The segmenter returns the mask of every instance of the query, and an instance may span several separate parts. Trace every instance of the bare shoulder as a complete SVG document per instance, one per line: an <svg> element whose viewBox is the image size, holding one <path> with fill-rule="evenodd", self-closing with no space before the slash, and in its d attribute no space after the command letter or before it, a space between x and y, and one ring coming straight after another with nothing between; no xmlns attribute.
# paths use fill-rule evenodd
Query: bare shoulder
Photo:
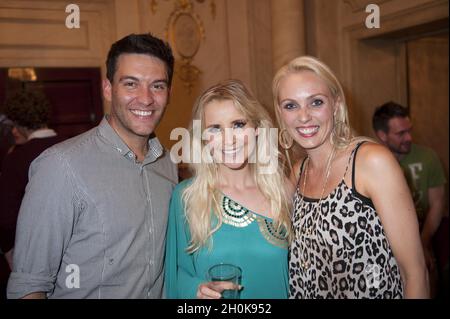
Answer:
<svg viewBox="0 0 450 319"><path fill-rule="evenodd" d="M396 159L390 150L386 147L380 144L369 141L361 145L358 151L357 155L356 164L358 168L358 171L365 175L371 175L372 177L381 176L394 169L398 169L398 163ZM382 175L378 175L381 173Z"/></svg>
<svg viewBox="0 0 450 319"><path fill-rule="evenodd" d="M360 193L367 197L372 198L376 197L376 194L380 194L389 189L388 187L384 187L380 188L380 185L386 185L386 183L397 186L399 178L404 176L396 159L389 149L380 144L372 142L365 142L358 150L355 162L356 170L356 187Z"/></svg>

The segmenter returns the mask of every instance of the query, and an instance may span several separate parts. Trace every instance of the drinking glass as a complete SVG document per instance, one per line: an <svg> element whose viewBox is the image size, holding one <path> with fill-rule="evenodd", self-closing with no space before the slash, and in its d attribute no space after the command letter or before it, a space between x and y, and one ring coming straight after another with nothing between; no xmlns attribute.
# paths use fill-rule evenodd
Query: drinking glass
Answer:
<svg viewBox="0 0 450 319"><path fill-rule="evenodd" d="M242 272L241 268L235 265L231 264L223 263L214 265L209 268L207 275L209 281L225 281L234 283L236 285L240 285L241 282ZM237 289L231 289L229 290L224 290L222 293L222 299L240 299L240 291Z"/></svg>

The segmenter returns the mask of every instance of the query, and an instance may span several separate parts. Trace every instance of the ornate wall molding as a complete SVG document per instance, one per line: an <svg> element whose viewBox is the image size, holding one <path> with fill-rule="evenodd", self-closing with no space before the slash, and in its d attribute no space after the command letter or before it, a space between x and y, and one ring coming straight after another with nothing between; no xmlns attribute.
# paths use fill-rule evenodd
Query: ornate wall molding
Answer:
<svg viewBox="0 0 450 319"><path fill-rule="evenodd" d="M214 19L216 16L216 7L215 0L209 0L211 13ZM157 0L152 0L150 6L151 6L151 10L153 14L156 14L157 10L158 2ZM192 6L192 4L190 0L174 0L177 2L182 5L188 5ZM194 0L197 2L201 4L205 2L205 0ZM170 0L164 0L167 1L172 1Z"/></svg>
<svg viewBox="0 0 450 319"><path fill-rule="evenodd" d="M193 60L197 53L202 43L205 39L205 29L202 21L199 15L194 12L194 0L178 0L174 0L174 7L167 20L167 25L165 31L166 38L180 58L176 68L176 73L190 94L202 71L197 66L193 65ZM216 7L214 0L209 0L212 15L215 19ZM154 15L156 13L158 4L157 0L152 0L151 5L151 10ZM206 0L195 0L198 3L203 4Z"/></svg>

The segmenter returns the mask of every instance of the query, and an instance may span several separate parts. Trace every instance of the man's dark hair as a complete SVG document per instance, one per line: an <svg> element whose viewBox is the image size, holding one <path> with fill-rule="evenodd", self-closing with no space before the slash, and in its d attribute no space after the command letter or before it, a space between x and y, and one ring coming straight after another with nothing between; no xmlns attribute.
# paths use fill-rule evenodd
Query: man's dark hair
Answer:
<svg viewBox="0 0 450 319"><path fill-rule="evenodd" d="M372 118L372 125L375 132L381 130L387 134L389 130L389 126L388 124L389 120L393 118L398 117L402 118L409 117L409 108L403 106L397 103L390 101L376 108Z"/></svg>
<svg viewBox="0 0 450 319"><path fill-rule="evenodd" d="M27 89L18 91L8 96L7 97L4 104L3 111L6 116L17 125L33 130L41 128L47 125L50 115L50 103L42 91Z"/></svg>
<svg viewBox="0 0 450 319"><path fill-rule="evenodd" d="M150 33L146 34L131 34L119 40L112 45L108 54L106 63L108 80L112 83L117 66L117 60L121 54L145 54L162 60L166 66L168 78L168 85L170 86L172 81L174 65L174 59L171 48L168 43L154 36Z"/></svg>

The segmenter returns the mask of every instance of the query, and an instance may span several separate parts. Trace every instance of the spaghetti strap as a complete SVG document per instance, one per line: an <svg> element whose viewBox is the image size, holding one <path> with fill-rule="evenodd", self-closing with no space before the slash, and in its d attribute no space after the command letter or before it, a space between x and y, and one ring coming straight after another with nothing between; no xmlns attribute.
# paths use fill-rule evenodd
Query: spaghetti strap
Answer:
<svg viewBox="0 0 450 319"><path fill-rule="evenodd" d="M355 148L352 153L353 157L352 170L352 187L356 192L355 181L355 170L356 154L361 145L367 141L363 141L359 143L358 143L356 147Z"/></svg>
<svg viewBox="0 0 450 319"><path fill-rule="evenodd" d="M354 152L354 148L352 151L352 152L349 157L345 170L342 180L344 180L346 176L351 160L352 157Z"/></svg>
<svg viewBox="0 0 450 319"><path fill-rule="evenodd" d="M352 160L352 157L353 159L357 150L365 141L361 141L363 142L359 142L352 151L348 159L347 166L346 166L344 174L342 180L344 180L348 171L348 169ZM353 162L352 169L352 174L354 170L354 160ZM353 182L353 177L352 179L352 184Z"/></svg>

